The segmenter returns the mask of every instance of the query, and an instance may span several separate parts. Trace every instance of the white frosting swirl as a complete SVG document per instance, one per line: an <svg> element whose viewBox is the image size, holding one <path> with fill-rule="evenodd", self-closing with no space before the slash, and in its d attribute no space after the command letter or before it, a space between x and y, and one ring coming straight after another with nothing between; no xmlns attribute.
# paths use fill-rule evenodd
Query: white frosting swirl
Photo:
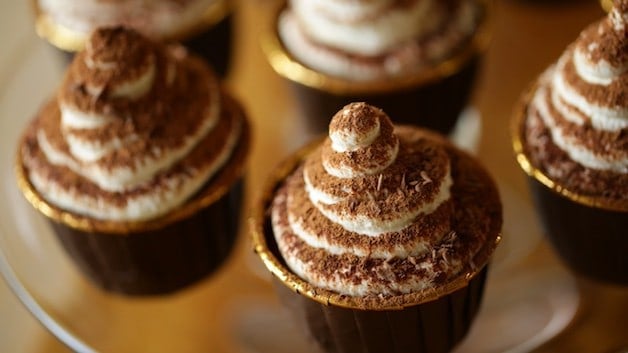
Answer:
<svg viewBox="0 0 628 353"><path fill-rule="evenodd" d="M411 1L409 6L400 5L394 0L370 2L360 1L355 2L350 6L341 6L335 5L338 1L330 0L326 1L314 0L292 0L290 3L302 29L313 41L354 54L368 56L379 55L395 46L424 34L435 29L441 20L432 16L435 1Z"/></svg>
<svg viewBox="0 0 628 353"><path fill-rule="evenodd" d="M211 4L221 0L188 0L184 2L168 0L134 0L114 1L92 0L38 0L39 7L57 23L72 30L87 34L96 28L109 26L122 25L134 28L149 36L156 38L163 38L195 25Z"/></svg>
<svg viewBox="0 0 628 353"><path fill-rule="evenodd" d="M160 216L184 203L189 197L202 188L206 181L214 175L228 160L236 146L241 128L239 121L226 143L212 163L204 165L202 169L186 171L178 175L173 175L167 185L148 193L144 193L128 199L126 203L122 205L116 202L110 202L104 199L85 194L74 188L69 189L55 181L41 175L36 171L29 172L29 179L38 191L47 199L63 209L100 219L119 221L138 221L150 219ZM50 158L50 162L59 165L63 165L62 160L59 164L53 155L45 154ZM38 142L46 144L40 133ZM41 144L42 150L49 147ZM194 175L185 175L189 173Z"/></svg>
<svg viewBox="0 0 628 353"><path fill-rule="evenodd" d="M463 251L455 251L457 236L454 226L453 176L449 154L439 144L421 135L412 135L411 129L399 129L404 142L400 141L388 117L380 110L364 103L353 103L344 108L334 116L330 125L330 137L306 159L302 166L289 177L274 199L272 209L272 225L279 248L289 267L298 275L317 286L352 296L361 296L374 294L387 295L417 291L430 287L437 277L457 274L465 265L465 259L478 251L478 243ZM329 172L327 165L333 166L341 163L354 169L355 177L339 177ZM392 159L381 152L394 145L398 146L399 152ZM376 174L364 173L367 161L371 166L380 166ZM472 185L477 185L473 177L465 178ZM319 268L321 263L328 263L331 268Z"/></svg>
<svg viewBox="0 0 628 353"><path fill-rule="evenodd" d="M477 4L472 1L462 1L453 14L439 2L434 0L407 1L391 0L363 1L307 0L291 0L289 9L280 16L278 25L279 35L290 52L298 59L314 69L336 76L357 80L370 80L416 70L446 56L460 45L461 41L475 30L477 18Z"/></svg>
<svg viewBox="0 0 628 353"><path fill-rule="evenodd" d="M321 162L328 179L342 186L345 178L349 184L358 178L377 178L376 192L380 190L386 170L396 161L400 141L394 133L392 124L383 111L363 103L353 103L346 106L335 115L330 124L330 140L324 145ZM320 169L306 164L303 174L304 184L310 200L322 214L332 222L340 225L347 231L369 236L375 236L385 233L400 231L410 225L419 214L429 214L449 199L452 180L448 166L441 181L436 182L424 173L422 183L437 183L438 186L428 202L414 202L410 199L400 200L394 211L384 210L378 214L373 214L372 207L384 207L374 199L367 198L361 201L372 206L352 212L347 211L347 202L355 202L356 196L350 185L346 185L344 195L334 194L335 190L330 190L329 186L313 179L311 174L321 173ZM334 148L334 138L337 145L360 147L339 151Z"/></svg>
<svg viewBox="0 0 628 353"><path fill-rule="evenodd" d="M39 129L32 135L43 161L35 161L28 174L36 189L49 201L62 208L99 219L125 221L150 219L166 213L181 204L200 189L228 160L237 144L241 128L240 118L226 113L218 81L200 60L189 56L179 48L173 49L160 47L133 31L121 28L104 28L94 33L84 51L78 54L69 69L56 101L52 102L53 109L41 114ZM71 174L76 183L97 191L87 192L66 178L59 178L53 175ZM26 160L37 160L30 155Z"/></svg>
<svg viewBox="0 0 628 353"><path fill-rule="evenodd" d="M358 121L360 126L348 126L344 127L340 126L336 128L330 128L329 137L332 142L331 146L334 151L342 153L356 151L362 148L367 147L373 143L380 133L380 123L377 116L369 116ZM338 113L341 115L334 120L334 125L343 125L339 122L345 119L350 119L351 111L350 107L345 107ZM360 127L364 130L365 131L360 131Z"/></svg>
<svg viewBox="0 0 628 353"><path fill-rule="evenodd" d="M628 99L626 99L626 85L628 81L628 64L625 53L628 43L626 27L617 25L626 16L618 13L618 1L608 17L583 31L578 41L568 48L555 66L550 67L539 79L539 86L531 102L545 125L549 128L553 142L574 161L588 168L624 173L628 173L628 151L612 144L613 136L628 133Z"/></svg>

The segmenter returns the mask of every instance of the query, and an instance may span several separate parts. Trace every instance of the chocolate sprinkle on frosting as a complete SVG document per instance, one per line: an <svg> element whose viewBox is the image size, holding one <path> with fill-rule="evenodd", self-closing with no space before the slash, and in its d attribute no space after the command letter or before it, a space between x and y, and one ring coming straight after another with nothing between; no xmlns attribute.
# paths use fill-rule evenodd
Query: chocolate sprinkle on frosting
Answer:
<svg viewBox="0 0 628 353"><path fill-rule="evenodd" d="M92 34L84 50L77 55L68 70L56 97L45 105L26 131L21 148L22 159L31 183L44 198L61 208L99 219L134 221L154 218L175 208L197 192L228 160L238 141L243 117L232 107L234 103L221 93L217 79L202 60L190 55L180 46L162 46L129 29L117 27L99 29Z"/></svg>
<svg viewBox="0 0 628 353"><path fill-rule="evenodd" d="M281 252L289 267L299 276L317 286L350 296L386 296L425 290L448 281L475 266L472 260L486 245L494 242L501 226L501 207L494 183L482 168L467 155L456 149L442 138L422 130L408 127L392 128L392 123L383 111L363 103L353 103L343 108L332 120L328 139L306 159L277 192L272 205L273 229ZM365 159L371 160L367 168L362 167Z"/></svg>
<svg viewBox="0 0 628 353"><path fill-rule="evenodd" d="M572 192L589 197L602 197L617 201L628 201L628 10L628 0L616 0L608 16L586 28L575 42L569 46L556 64L548 69L539 79L526 110L527 120L524 126L525 134L524 148L532 163L552 179Z"/></svg>
<svg viewBox="0 0 628 353"><path fill-rule="evenodd" d="M315 0L291 0L279 20L279 33L282 41L290 53L306 65L316 70L337 77L360 81L374 80L414 73L429 67L455 54L469 43L480 22L482 16L478 2L474 0L401 0L336 2L319 2Z"/></svg>

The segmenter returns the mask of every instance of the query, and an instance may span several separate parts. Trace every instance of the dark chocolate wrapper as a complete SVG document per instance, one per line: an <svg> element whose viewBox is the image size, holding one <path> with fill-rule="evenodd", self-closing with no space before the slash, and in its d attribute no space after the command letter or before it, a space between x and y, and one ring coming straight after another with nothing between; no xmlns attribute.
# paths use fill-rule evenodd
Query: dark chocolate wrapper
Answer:
<svg viewBox="0 0 628 353"><path fill-rule="evenodd" d="M297 276L287 265L277 245L270 216L271 203L283 181L321 144L321 138L300 149L274 169L263 189L259 204L251 212L250 222L253 248L273 276L281 302L291 309L298 325L316 342L318 347L329 353L359 352L382 353L443 353L451 351L466 335L478 311L483 294L487 268L490 257L501 238L501 214L490 212L489 217L496 217L490 226L482 231L486 233L485 242L461 272L427 289L419 291L391 296L352 297L318 287ZM447 143L443 137L438 138Z"/></svg>
<svg viewBox="0 0 628 353"><path fill-rule="evenodd" d="M230 190L213 203L188 217L154 230L140 231L124 235L82 231L51 220L50 221L60 242L82 272L94 283L105 290L128 295L154 295L171 293L196 282L209 275L221 265L228 256L233 247L238 231L243 190L243 180L233 184Z"/></svg>
<svg viewBox="0 0 628 353"><path fill-rule="evenodd" d="M203 32L188 38L182 39L182 43L191 50L205 59L220 77L226 77L229 71L232 53L233 35L233 14L230 12L227 16L210 28Z"/></svg>
<svg viewBox="0 0 628 353"><path fill-rule="evenodd" d="M355 308L345 308L331 304L325 305L292 290L274 275L273 280L279 299L289 310L302 331L318 345L326 353L351 353L358 352L381 353L449 353L466 335L479 309L482 300L488 265L486 265L470 280L466 286L437 299L397 310L367 310ZM285 266L285 262L281 256L271 228L270 221L266 221L264 236L269 250Z"/></svg>
<svg viewBox="0 0 628 353"><path fill-rule="evenodd" d="M468 103L479 67L481 52L464 64L456 73L440 79L414 87L392 90L385 92L360 95L342 95L313 88L294 81L290 81L291 85L299 103L308 132L318 134L327 132L329 123L336 112L349 103L363 101L383 109L390 116L394 117L396 123L418 125L446 134L450 133L455 125L460 114Z"/></svg>
<svg viewBox="0 0 628 353"><path fill-rule="evenodd" d="M193 52L205 59L217 74L224 79L228 73L231 60L233 35L233 14L230 13L217 23L206 30L186 38L181 38L180 42ZM53 48L61 54L63 62L67 65L71 62L74 57L75 52L63 50L53 46Z"/></svg>
<svg viewBox="0 0 628 353"><path fill-rule="evenodd" d="M349 353L358 352L381 353L443 353L451 351L467 334L472 322L478 311L483 293L484 284L487 270L487 266L469 282L468 286L436 300L398 310L389 310L379 311L342 308L337 306L321 304L294 292L273 276L279 298L288 308L306 334L316 342L323 351L331 353Z"/></svg>
<svg viewBox="0 0 628 353"><path fill-rule="evenodd" d="M622 285L628 285L628 213L603 209L585 205L571 200L561 195L542 184L534 178L528 177L529 185L547 237L564 262L573 270L580 274L595 280Z"/></svg>

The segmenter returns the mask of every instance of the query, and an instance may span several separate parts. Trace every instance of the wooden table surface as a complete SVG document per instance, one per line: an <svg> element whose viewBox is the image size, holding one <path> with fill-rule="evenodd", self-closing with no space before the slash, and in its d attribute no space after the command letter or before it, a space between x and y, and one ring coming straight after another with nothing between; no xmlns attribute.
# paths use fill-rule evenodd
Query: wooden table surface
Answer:
<svg viewBox="0 0 628 353"><path fill-rule="evenodd" d="M265 275L257 273L262 267L252 253L244 230L234 255L221 271L208 280L177 296L138 302L131 305L127 299L110 298L80 281L72 283L67 300L62 303L47 303L55 316L71 329L82 334L86 341L93 342L103 351L119 352L162 351L193 352L201 350L215 352L271 352L275 346L262 335L277 335L272 326L286 325L279 315L275 322L266 323L258 318L279 307ZM578 1L530 1L500 0L496 6L493 38L473 100L482 117L483 129L478 155L500 182L516 194L517 200L530 207L524 177L513 158L508 127L511 110L521 92L550 63L554 61L585 25L604 14L596 0ZM298 113L285 83L277 77L267 64L259 47L259 33L266 20L267 10L272 4L272 0L241 0L238 7L235 70L227 85L244 104L254 126L255 139L250 161L247 201L250 205L271 167L309 138L294 118ZM579 314L567 331L535 352L581 352L608 353L611 348L628 343L628 293L620 288L600 287L588 282L578 281L585 294ZM7 89L20 74L13 72L12 67L22 65L33 56L44 56L48 48L35 37L28 8L23 1L2 1L0 5L0 42L7 51L0 56L0 108L7 104ZM0 352L67 352L67 348L60 343L31 316L0 280ZM512 270L521 272L560 265L545 243L540 241ZM516 212L507 213L506 223L512 225L522 220ZM283 351L290 352L291 337L282 337L288 347ZM533 216L529 221L531 229L539 229ZM241 319L239 315L247 315L253 312L262 313ZM233 340L244 342L234 349ZM28 97L17 97L28 103Z"/></svg>

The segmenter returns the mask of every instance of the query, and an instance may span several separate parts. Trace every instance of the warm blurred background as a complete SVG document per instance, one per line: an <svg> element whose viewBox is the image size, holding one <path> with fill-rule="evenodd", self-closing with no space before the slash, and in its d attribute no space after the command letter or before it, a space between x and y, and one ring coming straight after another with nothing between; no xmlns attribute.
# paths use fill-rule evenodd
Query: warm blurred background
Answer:
<svg viewBox="0 0 628 353"><path fill-rule="evenodd" d="M151 351L274 352L274 346L255 332L279 333L268 327L278 324L278 319L267 324L257 316L239 321L237 312L263 310L265 303L276 304L265 278L252 273L261 265L252 257L244 226L242 236L233 258L222 271L200 286L173 298L137 304L133 307L127 302L98 295L81 283L72 288L51 286L49 290L65 292L63 301L47 303L53 314L89 342L95 342L102 351L128 352ZM534 1L501 0L496 2L492 45L488 51L473 103L482 116L483 128L478 154L499 181L506 193L506 234L539 238L538 226L530 211L524 178L513 158L508 127L511 110L521 92L548 64L554 61L585 25L602 16L603 12L597 0ZM248 189L249 205L273 164L307 140L307 135L293 117L298 114L285 84L271 70L260 49L258 40L273 0L238 0L234 70L226 84L244 104L254 126L256 135L251 157ZM0 9L0 120L26 121L56 85L62 66L48 46L36 37L28 1L1 1ZM34 319L11 292L4 281L0 281L0 352L64 352L69 351ZM578 331L546 344L539 352L605 352L620 343L614 315L626 314L628 302L619 307L597 306L600 312L583 314L572 326ZM541 242L532 244L532 248L512 270L521 272L557 265L551 251ZM28 259L19 259L16 269L36 273L38 269L24 269L29 263ZM5 171L3 183L12 184L12 172ZM495 329L507 327L515 322L494 322ZM239 340L248 343L235 347L232 342ZM13 154L12 150L3 150L2 154ZM292 342L291 337L281 336L288 342ZM2 232L1 237L13 236ZM284 347L285 352L295 351Z"/></svg>

